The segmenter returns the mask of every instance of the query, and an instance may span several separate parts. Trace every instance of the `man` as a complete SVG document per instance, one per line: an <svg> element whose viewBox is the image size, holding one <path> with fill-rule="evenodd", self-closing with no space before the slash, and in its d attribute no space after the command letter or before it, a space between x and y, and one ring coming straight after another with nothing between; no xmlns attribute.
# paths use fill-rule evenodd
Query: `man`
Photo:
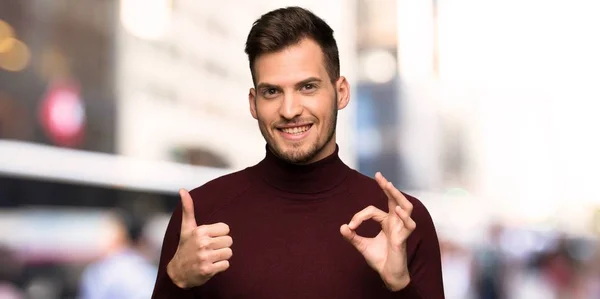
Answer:
<svg viewBox="0 0 600 299"><path fill-rule="evenodd" d="M180 190L181 202L172 215L165 236L153 298L263 298L376 298L435 299L444 298L439 245L431 217L421 202L400 192L378 172L375 181L349 168L339 158L335 132L337 112L347 106L350 96L349 82L339 74L338 50L332 29L321 19L305 9L289 7L268 12L255 22L249 34L246 45L254 86L249 93L250 111L267 143L265 158L256 165L214 180L189 192Z"/></svg>

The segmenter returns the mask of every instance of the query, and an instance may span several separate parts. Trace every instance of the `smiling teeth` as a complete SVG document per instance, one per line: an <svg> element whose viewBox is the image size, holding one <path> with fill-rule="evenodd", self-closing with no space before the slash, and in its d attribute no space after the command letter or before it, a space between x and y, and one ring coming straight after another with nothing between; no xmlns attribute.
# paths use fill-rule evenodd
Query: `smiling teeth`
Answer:
<svg viewBox="0 0 600 299"><path fill-rule="evenodd" d="M282 131L289 134L293 134L295 135L303 133L306 131L310 128L310 125L306 126L290 128L286 128L282 129Z"/></svg>

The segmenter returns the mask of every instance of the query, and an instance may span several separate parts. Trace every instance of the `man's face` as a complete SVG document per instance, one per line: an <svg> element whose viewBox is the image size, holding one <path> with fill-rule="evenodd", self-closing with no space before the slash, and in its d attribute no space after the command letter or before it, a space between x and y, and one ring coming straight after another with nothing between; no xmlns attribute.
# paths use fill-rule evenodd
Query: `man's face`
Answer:
<svg viewBox="0 0 600 299"><path fill-rule="evenodd" d="M256 89L252 88L249 95L250 109L253 117L258 120L259 128L268 145L275 154L286 161L297 164L311 163L324 158L335 151L335 129L338 109L342 109L347 105L349 98L349 86L344 77L340 77L333 85L325 67L323 52L317 43L310 39L304 39L300 43L286 48L278 52L266 54L259 56L254 63L256 83Z"/></svg>

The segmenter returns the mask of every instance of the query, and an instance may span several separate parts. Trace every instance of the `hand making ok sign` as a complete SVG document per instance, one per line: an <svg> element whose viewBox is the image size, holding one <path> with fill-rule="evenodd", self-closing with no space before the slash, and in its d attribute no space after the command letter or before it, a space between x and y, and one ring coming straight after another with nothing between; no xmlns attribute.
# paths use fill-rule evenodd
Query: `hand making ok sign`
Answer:
<svg viewBox="0 0 600 299"><path fill-rule="evenodd" d="M407 286L410 281L407 262L406 240L416 227L416 223L410 218L413 207L410 201L397 189L378 172L374 177L387 196L388 200L388 213L373 206L368 207L355 214L349 223L341 226L340 231L344 238L348 240L364 257L369 265L378 273L388 288L393 291L398 291ZM378 235L373 238L362 237L355 232L361 223L372 218L381 224L381 230Z"/></svg>

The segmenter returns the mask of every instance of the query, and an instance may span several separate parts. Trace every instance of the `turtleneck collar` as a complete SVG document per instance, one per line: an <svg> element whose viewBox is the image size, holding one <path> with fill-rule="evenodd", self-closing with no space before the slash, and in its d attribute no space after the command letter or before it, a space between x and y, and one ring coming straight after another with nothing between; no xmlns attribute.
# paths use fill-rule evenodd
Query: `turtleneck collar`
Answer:
<svg viewBox="0 0 600 299"><path fill-rule="evenodd" d="M283 160L274 154L267 145L265 158L261 162L257 164L258 173L266 183L281 191L298 194L312 194L325 192L334 188L344 181L349 173L350 169L338 156L339 147L336 143L336 147L335 152L325 158L310 164L300 165L296 164L292 164Z"/></svg>

